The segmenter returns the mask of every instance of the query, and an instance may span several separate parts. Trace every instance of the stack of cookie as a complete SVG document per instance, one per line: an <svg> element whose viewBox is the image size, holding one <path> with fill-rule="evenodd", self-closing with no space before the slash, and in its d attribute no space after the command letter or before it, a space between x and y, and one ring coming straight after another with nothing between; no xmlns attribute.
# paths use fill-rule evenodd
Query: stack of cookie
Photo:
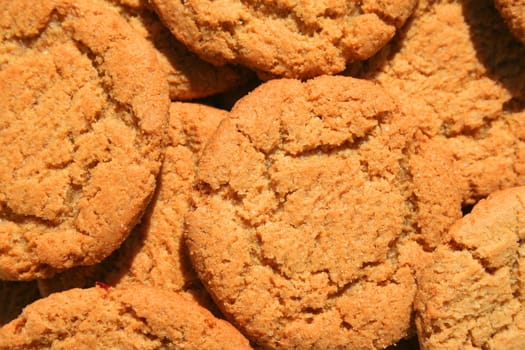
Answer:
<svg viewBox="0 0 525 350"><path fill-rule="evenodd" d="M410 0L345 2L153 0L0 0L0 229L0 349L52 348L341 349L525 349L525 186L525 125L525 6L515 1L452 1Z"/></svg>

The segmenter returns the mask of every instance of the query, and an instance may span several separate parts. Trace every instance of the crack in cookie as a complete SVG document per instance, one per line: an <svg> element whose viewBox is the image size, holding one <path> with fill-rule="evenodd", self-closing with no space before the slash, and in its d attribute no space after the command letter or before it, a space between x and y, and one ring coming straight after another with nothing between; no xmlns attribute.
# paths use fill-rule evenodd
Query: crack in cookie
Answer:
<svg viewBox="0 0 525 350"><path fill-rule="evenodd" d="M375 81L397 96L406 108L411 108L418 119L417 123L426 135L442 145L442 150L455 158L458 182L463 188L463 204L470 205L499 189L525 184L525 142L525 111L523 107L525 99L525 47L510 34L491 1L436 1L421 0L412 16L394 39L390 42L375 56L363 64L356 64L348 69L347 74Z"/></svg>
<svg viewBox="0 0 525 350"><path fill-rule="evenodd" d="M0 329L0 349L54 348L61 347L80 349L91 348L134 348L139 347L143 349L224 349L228 348L241 349L251 349L247 340L241 333L225 321L214 317L209 311L171 291L137 284L119 288L105 288L73 289L59 293L55 293L26 307L20 316Z"/></svg>
<svg viewBox="0 0 525 350"><path fill-rule="evenodd" d="M207 141L221 120L228 116L228 112L203 105L177 102L171 104L164 160L155 194L140 223L118 249L113 254L97 265L73 268L56 275L49 279L39 280L38 286L43 295L74 288L87 288L93 286L99 280L111 286L119 286L140 283L177 292L188 298L193 299L212 310L216 309L197 277L192 267L183 241L184 229L184 218L190 207L197 161Z"/></svg>
<svg viewBox="0 0 525 350"><path fill-rule="evenodd" d="M492 193L487 199L476 204L472 211L452 226L445 244L438 246L426 264L418 272L418 290L415 301L416 321L420 343L427 349L459 348L484 349L520 349L525 339L525 302L522 292L525 285L523 272L525 267L523 226L525 211L525 187L516 187Z"/></svg>

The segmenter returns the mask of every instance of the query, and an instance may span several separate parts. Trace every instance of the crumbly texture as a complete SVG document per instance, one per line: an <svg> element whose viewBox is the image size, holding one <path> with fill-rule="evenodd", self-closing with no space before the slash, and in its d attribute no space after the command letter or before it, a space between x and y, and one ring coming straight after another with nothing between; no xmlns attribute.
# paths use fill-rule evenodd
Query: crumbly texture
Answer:
<svg viewBox="0 0 525 350"><path fill-rule="evenodd" d="M416 213L414 221L417 233L415 238L424 250L431 250L442 242L451 225L462 216L461 207L463 192L457 181L458 174L454 166L454 160L449 151L442 143L423 135L419 131L415 134L413 147L410 151L409 166L409 171L412 193L411 202ZM417 125L414 116L409 114L413 125Z"/></svg>
<svg viewBox="0 0 525 350"><path fill-rule="evenodd" d="M354 66L347 73L378 82L399 99L403 106L410 107L418 119L417 123L425 134L441 142L455 160L455 166L458 170L456 183L463 188L464 203L471 204L499 189L525 184L525 55L525 46L512 37L490 0L444 1L421 0L414 14L395 39L365 64Z"/></svg>
<svg viewBox="0 0 525 350"><path fill-rule="evenodd" d="M73 268L57 275L50 279L39 281L39 287L43 295L67 289L93 287L97 281L113 286L134 283L138 283L183 293L207 306L212 307L211 303L192 267L183 241L184 217L189 209L196 164L204 146L222 119L228 116L228 112L203 105L177 102L171 104L168 137L163 166L159 176L157 190L142 222L118 250L100 264L94 266Z"/></svg>
<svg viewBox="0 0 525 350"><path fill-rule="evenodd" d="M187 217L187 243L195 269L225 315L256 343L264 347L282 349L324 349L328 348L381 349L406 336L409 330L415 285L411 264L418 259L419 247L413 240L418 232L418 196L413 188L410 143L414 136L413 119L403 113L383 89L370 82L345 77L325 76L304 82L288 79L272 80L260 86L234 106L228 119L222 122L199 160L197 183L200 191L195 198L196 209Z"/></svg>
<svg viewBox="0 0 525 350"><path fill-rule="evenodd" d="M250 349L249 343L235 328L225 321L216 318L208 311L172 292L137 285L126 288L108 288L74 289L60 293L55 293L28 306L18 318L0 329L0 349L107 349L111 348L130 349Z"/></svg>
<svg viewBox="0 0 525 350"><path fill-rule="evenodd" d="M208 96L229 90L246 82L252 74L246 69L231 65L226 65L218 67L201 60L198 56L188 51L186 47L174 38L170 31L163 25L156 14L150 7L147 0L137 0L133 1L123 0L105 0L109 3L116 5L116 9L133 27L137 31L153 44L161 67L167 76L170 90L170 99L175 100L188 100Z"/></svg>
<svg viewBox="0 0 525 350"><path fill-rule="evenodd" d="M0 0L0 148L2 152L0 159L0 278L24 280L47 277L59 270L99 262L119 246L138 221L153 193L161 162L162 141L168 114L169 100L166 80L148 43L128 26L125 21L99 1L18 1Z"/></svg>
<svg viewBox="0 0 525 350"><path fill-rule="evenodd" d="M467 349L523 349L525 339L525 187L516 187L493 193L485 200L480 201L469 214L464 217L451 228L447 242L432 253L429 263L418 274L418 289L415 301L416 323L422 350Z"/></svg>
<svg viewBox="0 0 525 350"><path fill-rule="evenodd" d="M525 43L525 3L521 0L494 0L494 4L509 27L512 32L521 42Z"/></svg>
<svg viewBox="0 0 525 350"><path fill-rule="evenodd" d="M23 308L34 301L41 297L36 282L32 281L27 282L7 281L0 281L0 327L16 318L21 313Z"/></svg>
<svg viewBox="0 0 525 350"><path fill-rule="evenodd" d="M339 0L304 2L289 0L272 1L208 0L152 0L155 9L174 35L191 50L207 61L217 65L233 62L245 65L264 75L294 78L307 78L330 73L336 73L344 70L347 62L362 60L371 56L389 41L413 11L417 0L365 0L358 3Z"/></svg>

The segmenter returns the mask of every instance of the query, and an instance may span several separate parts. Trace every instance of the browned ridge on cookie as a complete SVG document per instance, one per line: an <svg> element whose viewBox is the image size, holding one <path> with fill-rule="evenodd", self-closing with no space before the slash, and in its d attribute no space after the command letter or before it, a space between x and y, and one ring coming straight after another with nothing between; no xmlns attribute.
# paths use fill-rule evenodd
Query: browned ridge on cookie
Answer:
<svg viewBox="0 0 525 350"><path fill-rule="evenodd" d="M316 1L308 2L299 2L291 0L265 1L224 0L220 1L196 0L183 1L177 0L152 0L155 9L172 33L191 50L207 61L217 65L233 62L245 65L257 71L263 76L269 75L296 78L307 78L329 73L336 73L344 70L347 62L362 60L371 56L389 41L413 11L416 0L362 1L347 1L337 0L325 2Z"/></svg>
<svg viewBox="0 0 525 350"><path fill-rule="evenodd" d="M367 81L335 76L324 76L304 82L288 79L271 80L240 100L231 111L230 118L222 122L200 158L197 178L200 191L195 198L195 210L187 218L187 243L195 269L225 315L256 343L269 348L288 349L324 349L328 348L381 349L406 336L409 328L415 285L411 264L420 252L415 241L422 210L428 210L419 200L429 200L428 186L431 178L418 158L412 158L413 119L401 111L395 101L380 87ZM437 182L432 189L444 198L449 196ZM447 203L436 198L435 207ZM453 211L459 216L459 200Z"/></svg>
<svg viewBox="0 0 525 350"><path fill-rule="evenodd" d="M525 340L525 187L516 187L493 193L485 200L480 201L471 212L460 220L451 228L446 243L440 246L430 255L428 263L418 273L418 289L415 301L416 321L421 349L428 350L467 349L472 350L493 349L520 350L524 348Z"/></svg>
<svg viewBox="0 0 525 350"><path fill-rule="evenodd" d="M0 273L1 279L30 279L47 277L57 271L77 265L93 264L100 261L118 247L138 221L153 193L160 167L164 126L167 120L169 101L166 80L148 43L101 1L0 0Z"/></svg>
<svg viewBox="0 0 525 350"><path fill-rule="evenodd" d="M98 287L87 289L74 289L60 293L55 293L28 306L18 318L0 329L0 349L45 349L49 348L72 349L182 349L251 349L247 340L235 328L225 321L216 318L205 309L173 292L136 285L125 288L112 288L106 289Z"/></svg>

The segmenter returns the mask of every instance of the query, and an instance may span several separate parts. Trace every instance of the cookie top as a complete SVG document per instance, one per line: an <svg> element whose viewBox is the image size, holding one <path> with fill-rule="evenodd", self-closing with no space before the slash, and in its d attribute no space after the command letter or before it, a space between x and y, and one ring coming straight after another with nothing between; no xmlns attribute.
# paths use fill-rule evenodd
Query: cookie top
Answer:
<svg viewBox="0 0 525 350"><path fill-rule="evenodd" d="M93 266L80 267L64 271L50 279L39 281L39 287L43 295L67 289L93 287L98 280L112 286L133 283L138 283L185 293L204 304L206 303L205 293L191 265L183 241L184 217L189 209L191 192L194 179L194 169L203 148L221 120L228 116L229 112L198 104L177 102L171 104L168 131L168 139L165 151L165 156L155 195L143 218L142 223L138 225L119 249L101 263Z"/></svg>
<svg viewBox="0 0 525 350"><path fill-rule="evenodd" d="M447 1L437 1L421 0L412 18L400 31L399 35L373 58L348 73L376 81L401 100L403 106L412 107L414 115L419 117L418 124L426 134L445 144L456 160L455 165L459 169L457 181L463 188L464 203L472 204L496 190L525 183L525 108L525 47L512 36L489 0Z"/></svg>
<svg viewBox="0 0 525 350"><path fill-rule="evenodd" d="M169 102L167 84L149 44L115 13L99 1L21 1L1 0L0 41L0 250L0 278L25 280L46 277L57 271L77 265L92 264L102 260L120 245L140 218L154 190L161 162L162 139L168 113Z"/></svg>
<svg viewBox="0 0 525 350"><path fill-rule="evenodd" d="M518 0L494 0L494 4L509 27L512 32L521 42L525 43L525 2Z"/></svg>
<svg viewBox="0 0 525 350"><path fill-rule="evenodd" d="M10 281L0 281L0 327L16 318L21 313L23 308L34 301L41 297L35 281L24 282Z"/></svg>
<svg viewBox="0 0 525 350"><path fill-rule="evenodd" d="M161 68L167 74L170 91L170 99L175 100L187 100L204 97L225 91L245 83L250 76L249 71L243 68L231 65L225 65L221 67L217 67L202 60L196 55L188 51L184 45L177 41L168 29L161 22L146 0L105 0L109 3L115 5L120 14L142 35L154 45Z"/></svg>
<svg viewBox="0 0 525 350"><path fill-rule="evenodd" d="M525 231L523 225L525 221L525 187L516 187L493 193L485 200L480 201L471 212L460 220L451 228L447 243L439 247L432 255L429 264L418 273L418 290L415 303L416 321L420 343L424 349L522 349L525 342L525 243Z"/></svg>
<svg viewBox="0 0 525 350"><path fill-rule="evenodd" d="M409 141L413 139L412 119L403 113L385 91L371 82L338 76L324 76L304 82L288 79L276 79L265 83L237 102L227 119L222 122L203 153L198 165L196 209L187 216L187 243L195 269L223 313L256 343L269 348L338 348L381 349L405 337L409 327L415 285L410 264L415 251L412 236L417 227L416 198L411 179Z"/></svg>
<svg viewBox="0 0 525 350"><path fill-rule="evenodd" d="M37 301L24 309L23 313L16 319L0 329L0 349L57 348L92 349L96 348L153 349L250 349L248 341L233 327L225 321L216 318L204 308L172 292L138 285L125 288L112 288L106 289L98 287L87 289L74 289L60 293L56 293Z"/></svg>
<svg viewBox="0 0 525 350"><path fill-rule="evenodd" d="M265 75L295 78L307 78L329 73L336 73L342 71L348 62L365 59L371 56L390 40L396 31L412 13L417 0L362 1L358 3L339 0L328 2L266 1L250 1L228 0L224 1L194 0L187 1L171 0L152 0L153 5L163 21L175 36L191 50L207 61L217 65L233 62L245 65Z"/></svg>

